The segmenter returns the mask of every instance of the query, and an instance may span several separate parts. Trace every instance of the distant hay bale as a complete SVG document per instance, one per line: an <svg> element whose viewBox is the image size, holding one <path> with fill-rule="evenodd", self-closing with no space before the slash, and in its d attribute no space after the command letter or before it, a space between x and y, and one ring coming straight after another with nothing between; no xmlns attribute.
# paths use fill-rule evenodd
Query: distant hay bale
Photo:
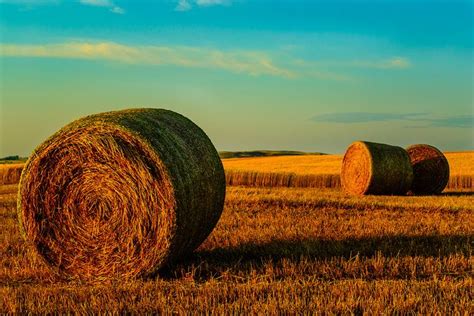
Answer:
<svg viewBox="0 0 474 316"><path fill-rule="evenodd" d="M341 183L344 190L350 194L365 195L371 194L376 195L395 195L406 194L410 188L413 177L413 173L408 154L403 148L389 145L359 141L351 144L344 155L341 172Z"/></svg>
<svg viewBox="0 0 474 316"><path fill-rule="evenodd" d="M225 177L223 167L217 152L209 139L201 129L185 117L171 111L154 109L135 109L97 114L80 119L64 127L38 147L28 161L22 174L18 199L18 212L22 233L48 265L61 276L74 279L90 280L116 278L125 278L152 275L161 267L191 252L205 240L215 226L222 212L225 194Z"/></svg>
<svg viewBox="0 0 474 316"><path fill-rule="evenodd" d="M448 184L450 175L450 169L448 161L442 152L436 148L432 146L424 144L416 144L408 147L407 151L409 155L413 169L414 177L411 189L412 194L438 194L442 192Z"/></svg>
<svg viewBox="0 0 474 316"><path fill-rule="evenodd" d="M6 164L0 165L0 185L16 184L19 182L24 165L23 163L18 163L20 164Z"/></svg>

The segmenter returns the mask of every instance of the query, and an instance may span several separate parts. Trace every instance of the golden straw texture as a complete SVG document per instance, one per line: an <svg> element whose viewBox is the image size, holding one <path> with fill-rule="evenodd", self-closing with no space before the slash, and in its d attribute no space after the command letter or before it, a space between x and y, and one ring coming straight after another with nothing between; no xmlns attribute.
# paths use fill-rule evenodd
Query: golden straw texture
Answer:
<svg viewBox="0 0 474 316"><path fill-rule="evenodd" d="M341 173L341 183L343 188L347 193L359 195L397 195L406 194L410 187L413 177L413 173L408 154L403 148L384 144L359 141L351 144L348 148L343 159Z"/></svg>
<svg viewBox="0 0 474 316"><path fill-rule="evenodd" d="M407 151L409 155L413 169L414 177L411 189L412 194L438 194L442 192L449 182L450 173L450 169L448 161L442 152L436 148L432 146L424 144L416 144L408 147Z"/></svg>
<svg viewBox="0 0 474 316"><path fill-rule="evenodd" d="M114 278L126 278L151 275L161 267L192 251L204 241L215 226L222 212L225 195L225 177L223 168L217 152L209 139L201 129L185 117L171 111L155 109L135 109L97 114L80 119L63 128L38 147L27 162L21 177L18 201L18 211L20 226L25 237L49 266L60 275L73 279L94 280Z"/></svg>
<svg viewBox="0 0 474 316"><path fill-rule="evenodd" d="M14 184L18 183L21 176L21 174L24 164L22 163L18 163L20 164L7 164L1 165L0 163L0 185L3 185Z"/></svg>

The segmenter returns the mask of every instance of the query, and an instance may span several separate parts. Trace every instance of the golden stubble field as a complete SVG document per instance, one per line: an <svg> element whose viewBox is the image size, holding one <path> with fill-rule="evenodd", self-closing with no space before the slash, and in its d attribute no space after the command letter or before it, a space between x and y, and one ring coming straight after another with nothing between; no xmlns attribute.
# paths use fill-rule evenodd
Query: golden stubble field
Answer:
<svg viewBox="0 0 474 316"><path fill-rule="evenodd" d="M246 186L228 185L224 213L213 233L192 256L162 271L154 278L123 282L119 280L101 284L84 284L56 280L21 238L16 221L16 185L0 185L0 313L103 312L157 312L274 313L278 312L297 313L306 312L372 314L396 312L411 312L468 315L474 308L474 193L472 187L450 188L439 196L403 197L381 196L352 197L344 194L337 188L268 186L272 183L250 183ZM321 156L319 163L310 156L292 157L252 158L223 160L227 173L233 172L270 174L272 178L303 177L310 173L337 175L340 156ZM448 153L452 174L467 178L473 176L473 153Z"/></svg>

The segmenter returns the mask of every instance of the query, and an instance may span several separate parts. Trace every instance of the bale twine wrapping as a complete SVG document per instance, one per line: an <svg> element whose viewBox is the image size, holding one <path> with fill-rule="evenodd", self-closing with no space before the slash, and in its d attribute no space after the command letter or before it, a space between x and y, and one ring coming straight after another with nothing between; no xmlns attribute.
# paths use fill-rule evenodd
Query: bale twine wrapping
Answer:
<svg viewBox="0 0 474 316"><path fill-rule="evenodd" d="M403 148L389 145L362 141L358 141L351 144L344 155L341 172L341 183L343 188L347 193L359 195L397 195L406 194L410 188L413 177L413 173L408 154Z"/></svg>
<svg viewBox="0 0 474 316"><path fill-rule="evenodd" d="M414 177L411 189L412 194L438 194L442 192L448 184L450 175L450 170L448 160L440 150L432 146L424 144L416 144L408 147L407 151L409 155L413 169Z"/></svg>
<svg viewBox="0 0 474 316"><path fill-rule="evenodd" d="M167 110L151 109L135 109L93 115L78 120L64 127L38 147L27 162L21 178L18 200L18 213L22 233L48 265L60 275L74 279L94 279L123 278L152 275L161 267L192 251L204 241L215 226L222 212L225 195L225 177L223 167L216 150L204 132L192 122L179 114Z"/></svg>

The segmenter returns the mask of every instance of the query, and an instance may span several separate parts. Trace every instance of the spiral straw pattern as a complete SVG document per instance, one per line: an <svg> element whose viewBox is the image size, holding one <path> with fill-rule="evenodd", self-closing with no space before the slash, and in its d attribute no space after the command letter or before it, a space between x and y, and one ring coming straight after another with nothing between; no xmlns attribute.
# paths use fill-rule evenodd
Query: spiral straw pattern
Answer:
<svg viewBox="0 0 474 316"><path fill-rule="evenodd" d="M225 178L222 164L214 147L203 131L188 119L172 111L153 109L137 109L98 114L83 118L66 126L38 147L26 164L21 178L18 201L18 211L20 226L25 237L49 266L61 276L86 280L94 279L127 278L153 274L161 267L192 251L202 243L215 226L222 212L225 194Z"/></svg>

